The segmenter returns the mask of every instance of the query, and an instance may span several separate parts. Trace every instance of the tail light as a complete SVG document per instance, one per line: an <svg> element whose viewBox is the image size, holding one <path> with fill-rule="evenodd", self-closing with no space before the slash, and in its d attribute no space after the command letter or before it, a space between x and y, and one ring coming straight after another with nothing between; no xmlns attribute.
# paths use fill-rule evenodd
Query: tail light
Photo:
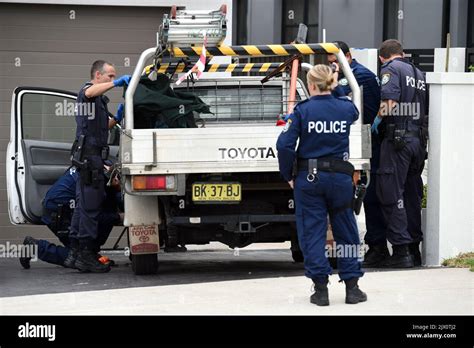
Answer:
<svg viewBox="0 0 474 348"><path fill-rule="evenodd" d="M132 184L133 190L138 191L162 191L175 190L176 188L175 179L175 175L136 175L132 177Z"/></svg>

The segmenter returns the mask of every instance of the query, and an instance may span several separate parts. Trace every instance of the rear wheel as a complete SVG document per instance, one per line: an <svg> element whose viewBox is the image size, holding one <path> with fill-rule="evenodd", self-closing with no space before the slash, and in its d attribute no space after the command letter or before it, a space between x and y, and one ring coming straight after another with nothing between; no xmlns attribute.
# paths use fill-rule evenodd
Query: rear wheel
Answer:
<svg viewBox="0 0 474 348"><path fill-rule="evenodd" d="M158 270L158 258L157 254L146 254L144 255L131 255L132 269L135 275L143 275L156 274Z"/></svg>

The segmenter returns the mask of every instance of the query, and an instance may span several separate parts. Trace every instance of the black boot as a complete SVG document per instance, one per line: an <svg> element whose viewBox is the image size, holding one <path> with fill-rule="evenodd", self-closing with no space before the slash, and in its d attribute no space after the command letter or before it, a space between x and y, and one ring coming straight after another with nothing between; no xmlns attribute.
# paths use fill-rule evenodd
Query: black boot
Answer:
<svg viewBox="0 0 474 348"><path fill-rule="evenodd" d="M405 244L403 245L393 245L393 252L392 256L388 257L381 263L381 267L386 268L414 268L414 258L409 249L409 244Z"/></svg>
<svg viewBox="0 0 474 348"><path fill-rule="evenodd" d="M110 271L110 264L103 264L99 261L97 257L97 253L92 248L82 247L77 254L77 258L74 266L82 272L105 273Z"/></svg>
<svg viewBox="0 0 474 348"><path fill-rule="evenodd" d="M365 255L362 267L367 268L375 268L380 267L381 262L385 260L386 258L390 256L386 243L385 244L371 245L369 245L369 249Z"/></svg>
<svg viewBox="0 0 474 348"><path fill-rule="evenodd" d="M345 302L348 304L356 304L360 302L364 302L367 301L367 294L360 290L357 283L359 278L352 278L344 281L346 285L346 297Z"/></svg>
<svg viewBox="0 0 474 348"><path fill-rule="evenodd" d="M420 247L420 242L415 242L410 244L409 245L410 252L413 256L414 260L414 266L416 267L420 267L422 264L421 255L419 245Z"/></svg>
<svg viewBox="0 0 474 348"><path fill-rule="evenodd" d="M310 300L310 302L319 306L329 306L328 290L327 283L328 285L328 280L327 278L324 280L319 280L313 279L314 285L314 290L315 292L311 295Z"/></svg>
<svg viewBox="0 0 474 348"><path fill-rule="evenodd" d="M79 249L79 245L77 241L75 239L71 239L69 252L66 258L63 263L63 267L69 268L76 269L75 263L76 261Z"/></svg>
<svg viewBox="0 0 474 348"><path fill-rule="evenodd" d="M28 236L26 236L23 242L23 245L27 246L27 248L30 248L28 255L32 256L33 246L37 245L37 240L32 237ZM20 257L19 262L20 260L20 263L24 269L30 269L30 265L31 257Z"/></svg>

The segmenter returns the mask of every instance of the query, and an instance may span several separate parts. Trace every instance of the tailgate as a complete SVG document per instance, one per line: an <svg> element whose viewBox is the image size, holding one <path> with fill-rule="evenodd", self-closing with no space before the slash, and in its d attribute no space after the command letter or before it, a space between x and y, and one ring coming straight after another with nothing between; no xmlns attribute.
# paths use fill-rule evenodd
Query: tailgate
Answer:
<svg viewBox="0 0 474 348"><path fill-rule="evenodd" d="M134 129L126 132L131 136L122 135L121 141L122 147L121 151L122 169L125 174L161 174L170 173L177 174L200 173L251 172L278 172L276 141L283 128L272 125L241 124L229 126L215 126L204 128L154 129ZM350 144L350 160L357 169L368 169L371 152L369 127L365 125L353 125L351 129Z"/></svg>

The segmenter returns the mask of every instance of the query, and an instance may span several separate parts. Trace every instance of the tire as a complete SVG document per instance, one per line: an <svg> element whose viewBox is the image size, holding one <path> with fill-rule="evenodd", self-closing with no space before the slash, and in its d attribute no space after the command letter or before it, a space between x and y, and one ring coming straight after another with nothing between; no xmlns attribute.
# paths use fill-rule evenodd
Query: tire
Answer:
<svg viewBox="0 0 474 348"><path fill-rule="evenodd" d="M304 261L304 257L302 251L298 250L293 250L291 251L292 255L292 259L293 257L294 262L299 263L305 262Z"/></svg>
<svg viewBox="0 0 474 348"><path fill-rule="evenodd" d="M146 254L144 255L131 255L132 269L135 275L145 275L156 274L158 270L158 258L157 254Z"/></svg>

